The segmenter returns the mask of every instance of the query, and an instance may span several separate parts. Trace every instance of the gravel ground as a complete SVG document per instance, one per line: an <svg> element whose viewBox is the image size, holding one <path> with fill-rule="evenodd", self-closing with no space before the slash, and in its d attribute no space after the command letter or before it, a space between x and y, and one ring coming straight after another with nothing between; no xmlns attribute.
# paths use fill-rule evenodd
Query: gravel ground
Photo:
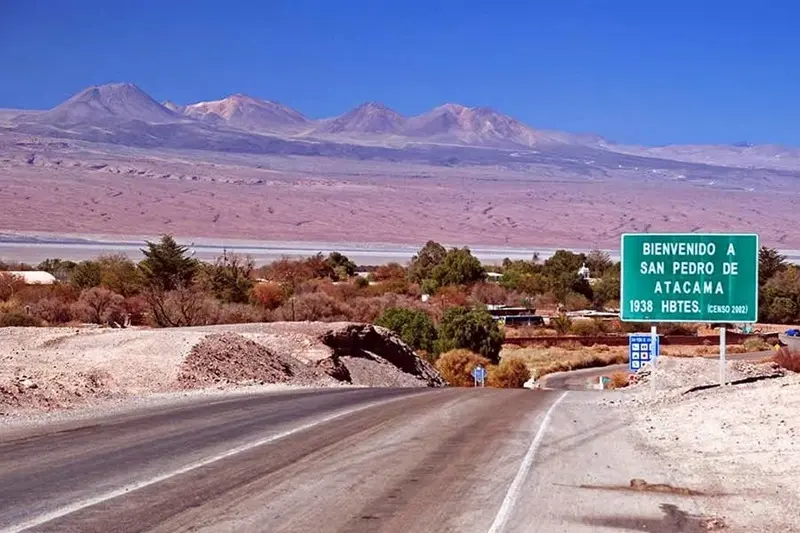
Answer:
<svg viewBox="0 0 800 533"><path fill-rule="evenodd" d="M657 390L654 398L647 383L623 392L610 402L626 409L631 415L632 426L641 436L645 446L691 481L720 496L712 500L717 514L725 518L732 531L757 532L800 531L800 487L795 483L800 467L800 375L791 373L783 377L686 393L692 386L714 383L718 378L718 361L697 358L675 360L657 367ZM732 378L774 373L770 365L739 365L730 368Z"/></svg>
<svg viewBox="0 0 800 533"><path fill-rule="evenodd" d="M337 386L343 384L330 377L330 369L342 369L344 355L352 355L353 372L339 372L348 378L346 384L358 386L437 386L438 373L389 332L345 323L269 323L161 329L43 328L0 328L0 416L26 411L48 411L153 394L169 393L188 388L270 384L281 383L294 386ZM325 343L331 331L348 337L355 326L354 335L368 330L381 348L392 354L394 364L382 360L379 353L340 354ZM374 357L386 364L374 365L372 360L363 363L357 359Z"/></svg>

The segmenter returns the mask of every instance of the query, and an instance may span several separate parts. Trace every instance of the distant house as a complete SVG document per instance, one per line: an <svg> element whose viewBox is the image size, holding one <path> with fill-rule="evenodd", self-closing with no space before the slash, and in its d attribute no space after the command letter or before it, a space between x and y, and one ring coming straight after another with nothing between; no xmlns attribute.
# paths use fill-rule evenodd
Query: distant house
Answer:
<svg viewBox="0 0 800 533"><path fill-rule="evenodd" d="M22 279L26 285L53 285L57 280L53 275L44 271L3 271L2 273L11 275L18 278Z"/></svg>
<svg viewBox="0 0 800 533"><path fill-rule="evenodd" d="M500 282L503 278L503 274L496 272L487 272L487 277L488 281L496 282Z"/></svg>

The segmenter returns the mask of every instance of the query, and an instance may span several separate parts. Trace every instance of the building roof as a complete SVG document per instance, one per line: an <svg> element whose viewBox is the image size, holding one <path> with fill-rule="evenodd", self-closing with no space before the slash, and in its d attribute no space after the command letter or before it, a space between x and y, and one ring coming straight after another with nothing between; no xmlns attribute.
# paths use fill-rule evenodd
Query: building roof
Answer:
<svg viewBox="0 0 800 533"><path fill-rule="evenodd" d="M5 273L22 279L27 285L40 284L49 285L56 282L56 278L50 273L43 271L2 271Z"/></svg>

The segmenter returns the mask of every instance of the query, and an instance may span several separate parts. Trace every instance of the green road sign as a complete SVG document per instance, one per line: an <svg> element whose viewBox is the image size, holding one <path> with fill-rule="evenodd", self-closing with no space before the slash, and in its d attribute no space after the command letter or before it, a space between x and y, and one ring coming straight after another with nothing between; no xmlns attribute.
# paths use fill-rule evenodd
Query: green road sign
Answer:
<svg viewBox="0 0 800 533"><path fill-rule="evenodd" d="M693 234L623 234L621 241L621 319L625 321L664 322L720 322L739 323L756 322L758 313L758 236L754 234Z"/></svg>

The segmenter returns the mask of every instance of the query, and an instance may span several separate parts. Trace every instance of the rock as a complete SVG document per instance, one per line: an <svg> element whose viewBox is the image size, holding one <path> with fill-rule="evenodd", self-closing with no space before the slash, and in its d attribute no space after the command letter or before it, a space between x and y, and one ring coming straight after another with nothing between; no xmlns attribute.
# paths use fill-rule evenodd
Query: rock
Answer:
<svg viewBox="0 0 800 533"><path fill-rule="evenodd" d="M345 357L363 358L374 361L377 357L386 361L404 373L410 375L423 382L425 386L434 387L441 387L446 386L446 382L434 367L417 355L410 346L405 343L396 335L386 328L364 324L349 324L343 327L325 332L320 338L323 344L331 348L333 353L330 357L334 361L323 363L324 359L318 364L339 374L343 374L338 361ZM391 386L391 382L386 385Z"/></svg>

